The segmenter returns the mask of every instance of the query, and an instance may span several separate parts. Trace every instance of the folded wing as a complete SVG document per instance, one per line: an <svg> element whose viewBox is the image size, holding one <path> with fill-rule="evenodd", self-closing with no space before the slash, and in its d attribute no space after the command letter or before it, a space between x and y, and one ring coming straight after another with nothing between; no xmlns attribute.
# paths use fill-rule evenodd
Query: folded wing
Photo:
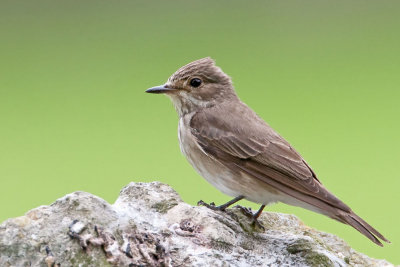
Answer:
<svg viewBox="0 0 400 267"><path fill-rule="evenodd" d="M247 174L292 197L315 207L332 218L351 225L378 245L383 245L375 236L387 241L380 233L352 212L350 208L326 189L317 178L314 172L299 154L278 134L252 111L248 110L235 116L247 116L247 120L243 121L243 125L234 125L232 118L237 110L233 110L227 117L223 118L214 116L218 113L218 108L209 108L197 113L193 116L190 124L192 133L196 138L201 149L211 157L228 167Z"/></svg>

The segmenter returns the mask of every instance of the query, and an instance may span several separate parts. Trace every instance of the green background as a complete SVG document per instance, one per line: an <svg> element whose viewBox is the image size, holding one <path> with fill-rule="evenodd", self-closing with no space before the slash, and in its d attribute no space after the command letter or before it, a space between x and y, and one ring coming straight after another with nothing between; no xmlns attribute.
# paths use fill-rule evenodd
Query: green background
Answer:
<svg viewBox="0 0 400 267"><path fill-rule="evenodd" d="M0 221L17 216L36 206L49 204L59 197L76 190L89 191L113 203L122 187L131 181L160 181L172 185L187 203L195 204L199 199L221 203L230 199L205 182L190 166L180 152L177 139L177 116L169 100L164 96L144 94L144 89L163 83L179 67L198 58L210 56L232 77L239 96L284 137L304 156L327 187L394 243L381 249L351 228L314 213L281 204L271 206L269 210L296 214L308 225L340 236L356 249L373 257L384 258L395 263L400 264L400 229L399 225L400 181L397 169L400 163L399 89L400 79L400 1L326 1L152 1L16 1L0 0Z"/></svg>

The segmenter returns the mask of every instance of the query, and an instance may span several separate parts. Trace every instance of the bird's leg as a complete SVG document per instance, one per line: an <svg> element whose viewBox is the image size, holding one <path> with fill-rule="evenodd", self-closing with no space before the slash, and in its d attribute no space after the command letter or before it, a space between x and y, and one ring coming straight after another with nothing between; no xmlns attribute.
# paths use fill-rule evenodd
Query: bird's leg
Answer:
<svg viewBox="0 0 400 267"><path fill-rule="evenodd" d="M231 200L226 203L219 206L215 206L215 203L213 202L209 204L205 203L205 202L201 200L196 204L199 205L204 206L213 210L225 211L228 207L241 200L245 197L243 196L239 196Z"/></svg>
<svg viewBox="0 0 400 267"><path fill-rule="evenodd" d="M236 206L242 211L244 215L252 219L252 224L253 226L257 226L263 229L265 229L264 228L260 222L258 220L259 216L261 215L263 210L265 207L265 205L262 205L257 212L253 214L251 210L252 209L245 208L241 206Z"/></svg>
<svg viewBox="0 0 400 267"><path fill-rule="evenodd" d="M258 220L259 216L261 215L263 210L265 207L265 205L262 205L259 209L253 216L253 220L252 225L255 226L257 225L264 229L264 228L260 222Z"/></svg>

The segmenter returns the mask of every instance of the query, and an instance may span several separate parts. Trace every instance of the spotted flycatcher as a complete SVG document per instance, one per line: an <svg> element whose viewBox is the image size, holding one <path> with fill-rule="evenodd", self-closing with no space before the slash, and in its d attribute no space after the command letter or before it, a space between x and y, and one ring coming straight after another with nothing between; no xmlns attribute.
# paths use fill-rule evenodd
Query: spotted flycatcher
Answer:
<svg viewBox="0 0 400 267"><path fill-rule="evenodd" d="M182 67L173 74L164 85L151 88L145 92L152 93L163 93L170 97L179 115L179 124L178 135L181 150L193 167L210 183L224 193L235 198L219 207L207 205L212 208L222 210L243 198L262 205L258 212L253 215L254 223L266 204L279 202L302 207L323 214L353 227L367 237L376 244L382 246L381 240L389 242L384 236L357 215L345 204L326 189L319 180L313 170L295 149L266 123L251 109L239 99L233 87L230 77L219 68L211 58L203 58L190 63Z"/></svg>

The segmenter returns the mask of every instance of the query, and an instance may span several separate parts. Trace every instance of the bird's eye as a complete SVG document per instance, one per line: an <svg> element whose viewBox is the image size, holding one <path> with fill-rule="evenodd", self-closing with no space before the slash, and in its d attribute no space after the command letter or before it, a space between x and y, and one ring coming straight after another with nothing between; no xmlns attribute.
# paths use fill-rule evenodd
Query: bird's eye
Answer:
<svg viewBox="0 0 400 267"><path fill-rule="evenodd" d="M197 78L193 78L190 82L190 85L193 87L198 87L200 86L202 82L201 79Z"/></svg>

